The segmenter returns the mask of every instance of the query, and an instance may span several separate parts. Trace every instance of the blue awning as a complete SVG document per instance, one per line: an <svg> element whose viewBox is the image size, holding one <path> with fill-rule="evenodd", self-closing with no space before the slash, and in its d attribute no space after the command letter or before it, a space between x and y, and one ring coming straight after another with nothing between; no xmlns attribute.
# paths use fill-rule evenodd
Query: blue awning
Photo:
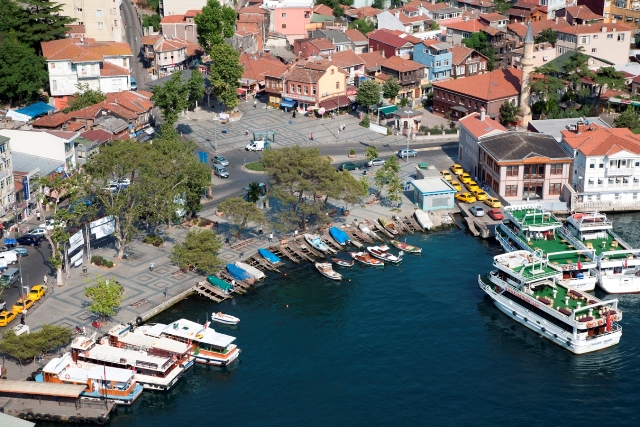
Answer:
<svg viewBox="0 0 640 427"><path fill-rule="evenodd" d="M286 99L286 98L280 102L280 106L282 107L289 108L293 108L297 102L290 99Z"/></svg>
<svg viewBox="0 0 640 427"><path fill-rule="evenodd" d="M17 112L34 118L47 113L56 109L43 102L38 102L21 109L15 110Z"/></svg>

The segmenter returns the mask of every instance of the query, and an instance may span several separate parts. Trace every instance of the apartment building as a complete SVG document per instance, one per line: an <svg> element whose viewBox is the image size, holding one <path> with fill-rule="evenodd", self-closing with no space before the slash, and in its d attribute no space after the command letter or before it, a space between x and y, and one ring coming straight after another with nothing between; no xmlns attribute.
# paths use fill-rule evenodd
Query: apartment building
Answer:
<svg viewBox="0 0 640 427"><path fill-rule="evenodd" d="M11 147L11 136L0 133L0 155L2 159L0 162L0 220L4 221L8 220L15 204L15 196L13 176L13 165Z"/></svg>
<svg viewBox="0 0 640 427"><path fill-rule="evenodd" d="M297 102L299 109L305 111L310 107L318 108L324 106L325 110L330 110L339 107L345 107L349 105L349 101L346 97L347 73L339 67L326 60L321 60L317 61L309 61L301 67L295 67L284 75L282 97ZM337 101L342 102L339 105Z"/></svg>
<svg viewBox="0 0 640 427"><path fill-rule="evenodd" d="M427 84L428 77L425 65L411 60L393 56L381 64L380 69L380 73L375 76L379 80L386 80L390 77L395 78L401 86L398 96L412 99L420 97L422 84Z"/></svg>
<svg viewBox="0 0 640 427"><path fill-rule="evenodd" d="M447 79L451 77L452 61L452 45L445 42L424 44L424 42L414 46L413 60L426 66L428 70L428 78L431 82L439 80Z"/></svg>
<svg viewBox="0 0 640 427"><path fill-rule="evenodd" d="M596 23L577 25L566 25L555 28L558 33L556 48L558 54L562 54L568 51L574 51L580 47L584 48L584 53L597 57L615 64L625 64L629 62L629 46L632 41L632 29L626 25L615 23L610 23L598 22Z"/></svg>
<svg viewBox="0 0 640 427"><path fill-rule="evenodd" d="M615 21L630 26L636 33L640 28L640 1L636 0L578 0L578 4L587 6L592 11L596 14L601 15L608 21L611 22Z"/></svg>
<svg viewBox="0 0 640 427"><path fill-rule="evenodd" d="M143 54L148 64L148 68L152 69L154 75L160 78L164 77L170 74L174 71L188 68L196 63L196 59L203 53L202 49L195 43L165 35L160 34L141 37L141 42L143 46Z"/></svg>
<svg viewBox="0 0 640 427"><path fill-rule="evenodd" d="M199 10L188 10L185 14L179 15L166 15L160 22L162 34L168 37L178 38L184 40L189 41L193 43L197 43L197 26L195 22L195 16L202 12Z"/></svg>
<svg viewBox="0 0 640 427"><path fill-rule="evenodd" d="M313 12L313 0L264 0L263 5L270 13L269 20L270 26L268 30L282 34L292 43L295 39L307 37L308 31L315 28L311 23L311 19Z"/></svg>
<svg viewBox="0 0 640 427"><path fill-rule="evenodd" d="M488 60L485 56L472 49L462 46L454 46L451 48L452 60L451 76L457 79L471 76L486 72Z"/></svg>
<svg viewBox="0 0 640 427"><path fill-rule="evenodd" d="M123 22L120 8L122 0L60 0L58 3L62 6L61 15L70 17L75 20L74 24L83 26L83 36L98 41L109 41L122 42L123 26Z"/></svg>

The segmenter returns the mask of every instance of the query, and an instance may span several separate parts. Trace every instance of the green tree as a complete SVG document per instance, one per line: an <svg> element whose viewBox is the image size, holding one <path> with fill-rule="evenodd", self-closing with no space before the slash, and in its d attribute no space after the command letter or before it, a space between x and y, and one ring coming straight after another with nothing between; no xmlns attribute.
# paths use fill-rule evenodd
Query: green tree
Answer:
<svg viewBox="0 0 640 427"><path fill-rule="evenodd" d="M638 134L640 133L640 120L637 112L631 105L627 109L614 119L614 126L617 128L626 128L630 129L633 133Z"/></svg>
<svg viewBox="0 0 640 427"><path fill-rule="evenodd" d="M506 124L516 121L516 117L519 113L519 108L508 101L505 101L499 110L500 114L501 121Z"/></svg>
<svg viewBox="0 0 640 427"><path fill-rule="evenodd" d="M74 95L67 108L62 111L66 113L73 111L76 111L99 103L105 100L106 98L105 94L99 89L91 89L89 84L78 83L76 86L79 92Z"/></svg>
<svg viewBox="0 0 640 427"><path fill-rule="evenodd" d="M584 96L589 94L589 89L582 89L582 79L593 79L595 75L588 67L588 62L589 56L584 53L584 48L581 46L572 53L562 67L562 76L565 81L569 81L574 88L579 89L580 94Z"/></svg>
<svg viewBox="0 0 640 427"><path fill-rule="evenodd" d="M209 54L213 56L213 47L224 44L224 39L232 37L235 31L236 16L236 11L232 8L228 6L221 6L218 0L207 0L207 4L202 9L202 13L196 15L194 19L197 27L197 35L198 44Z"/></svg>
<svg viewBox="0 0 640 427"><path fill-rule="evenodd" d="M380 100L380 86L373 80L367 79L360 84L356 96L356 102L362 106L366 106L368 110L374 105L378 104Z"/></svg>
<svg viewBox="0 0 640 427"><path fill-rule="evenodd" d="M263 191L262 188L258 182L254 181L253 181L249 183L247 194L247 200L252 203L257 203L262 195Z"/></svg>
<svg viewBox="0 0 640 427"><path fill-rule="evenodd" d="M541 95L541 98L547 100L550 96L557 98L557 92L565 89L566 83L557 76L560 72L554 64L548 63L541 67L534 68L534 74L540 74L544 77L532 79L530 86L531 90Z"/></svg>
<svg viewBox="0 0 640 427"><path fill-rule="evenodd" d="M399 179L400 165L396 156L390 156L384 164L376 173L374 177L374 183L380 195L382 190L386 186L394 182L394 180Z"/></svg>
<svg viewBox="0 0 640 427"><path fill-rule="evenodd" d="M367 146L367 147L365 155L365 158L370 161L374 159L379 157L379 152L377 148L378 147L372 146Z"/></svg>
<svg viewBox="0 0 640 427"><path fill-rule="evenodd" d="M488 58L487 67L488 71L492 71L495 66L495 52L493 47L489 43L487 39L486 33L482 32L475 32L477 33L472 33L470 38L466 38L461 41L466 47L471 48L475 50Z"/></svg>
<svg viewBox="0 0 640 427"><path fill-rule="evenodd" d="M375 24L369 20L365 18L359 18L349 23L349 28L353 29L357 29L359 31L364 35L374 30L375 30Z"/></svg>
<svg viewBox="0 0 640 427"><path fill-rule="evenodd" d="M613 67L602 67L595 73L594 82L599 86L598 91L596 107L600 107L601 95L603 88L618 90L626 90L627 86L626 82L624 78L624 73L620 71L616 71Z"/></svg>
<svg viewBox="0 0 640 427"><path fill-rule="evenodd" d="M0 96L8 100L11 106L15 100L23 104L36 98L41 90L48 85L48 75L46 69L46 62L44 58L37 56L35 50L24 43L20 43L14 34L8 34L0 37Z"/></svg>
<svg viewBox="0 0 640 427"><path fill-rule="evenodd" d="M191 106L195 108L199 100L202 100L205 94L204 87L204 78L202 74L197 70L193 70L189 79L186 84L187 96L188 101Z"/></svg>
<svg viewBox="0 0 640 427"><path fill-rule="evenodd" d="M165 84L153 87L153 95L152 99L163 115L165 122L171 125L175 124L179 116L180 112L188 108L187 91L185 83L181 80L181 70L173 73L171 77Z"/></svg>
<svg viewBox="0 0 640 427"><path fill-rule="evenodd" d="M18 360L19 362L33 360L35 363L35 358L44 352L56 350L63 346L68 345L73 337L73 331L69 328L54 325L44 324L40 330L18 336L10 328L3 333L3 338L0 342L0 352Z"/></svg>
<svg viewBox="0 0 640 427"><path fill-rule="evenodd" d="M236 237L240 237L242 232L250 222L261 224L265 221L264 213L256 206L255 202L249 202L240 197L236 197L232 198L228 198L218 205L218 210L223 212L231 221L238 226Z"/></svg>
<svg viewBox="0 0 640 427"><path fill-rule="evenodd" d="M171 251L172 261L177 264L180 268L189 268L194 267L206 275L210 275L216 273L223 264L222 260L217 257L222 246L222 241L215 231L209 230L189 230L183 243L177 243Z"/></svg>
<svg viewBox="0 0 640 427"><path fill-rule="evenodd" d="M103 319L115 315L120 306L124 292L124 288L113 278L109 279L99 275L92 280L88 279L85 283L84 295L92 300L86 310L99 315Z"/></svg>
<svg viewBox="0 0 640 427"><path fill-rule="evenodd" d="M10 33L14 33L15 36L18 29L16 24L18 24L15 19L9 19L9 17L17 17L22 13L22 9L18 6L14 0L8 0L0 2L0 35L7 35Z"/></svg>
<svg viewBox="0 0 640 427"><path fill-rule="evenodd" d="M394 99L402 88L399 82L394 78L389 78L382 86L383 97L387 99Z"/></svg>
<svg viewBox="0 0 640 427"><path fill-rule="evenodd" d="M536 37L535 38L535 43L542 43L547 42L552 44L553 46L556 43L558 34L557 31L556 31L551 28L546 28Z"/></svg>
<svg viewBox="0 0 640 427"><path fill-rule="evenodd" d="M387 0L373 0L372 5L372 7L380 10L384 10L386 7Z"/></svg>
<svg viewBox="0 0 640 427"><path fill-rule="evenodd" d="M153 27L154 31L158 31L160 28L161 17L157 14L153 14L151 15L144 15L142 19L142 25L144 29L146 29L150 27Z"/></svg>
<svg viewBox="0 0 640 427"><path fill-rule="evenodd" d="M239 81L244 72L244 68L239 62L239 52L234 49L231 45L225 44L214 46L211 50L211 72L210 79L214 95L225 105L227 109L235 109L239 102L237 90L240 86Z"/></svg>
<svg viewBox="0 0 640 427"><path fill-rule="evenodd" d="M74 23L74 19L61 14L63 7L60 3L56 3L48 0L23 0L19 3L22 7L17 16L11 18L15 21L15 28L20 41L27 44L33 48L37 53L41 53L41 43L47 41L65 38L68 30L66 25Z"/></svg>
<svg viewBox="0 0 640 427"><path fill-rule="evenodd" d="M402 195L403 189L401 181L398 175L396 174L390 178L388 185L388 198L394 202L398 205L402 199Z"/></svg>

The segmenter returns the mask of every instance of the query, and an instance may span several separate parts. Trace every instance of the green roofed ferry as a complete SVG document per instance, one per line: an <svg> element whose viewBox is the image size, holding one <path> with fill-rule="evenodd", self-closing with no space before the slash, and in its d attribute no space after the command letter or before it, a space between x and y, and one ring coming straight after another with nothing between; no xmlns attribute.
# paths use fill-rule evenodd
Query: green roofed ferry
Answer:
<svg viewBox="0 0 640 427"><path fill-rule="evenodd" d="M617 322L622 319L622 314L618 307L618 300L601 300L561 283L562 273L548 265L548 260L543 258L540 249L533 253L526 250L515 251L495 256L493 265L496 269L484 276L478 276L479 287L492 298L496 306L508 316L551 341L576 354L583 354L603 349L618 344L622 333L622 328Z"/></svg>

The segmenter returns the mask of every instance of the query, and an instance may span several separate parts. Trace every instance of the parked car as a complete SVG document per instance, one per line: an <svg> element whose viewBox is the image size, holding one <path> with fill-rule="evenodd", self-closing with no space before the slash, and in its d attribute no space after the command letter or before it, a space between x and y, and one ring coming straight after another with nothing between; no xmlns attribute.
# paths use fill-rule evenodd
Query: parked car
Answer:
<svg viewBox="0 0 640 427"><path fill-rule="evenodd" d="M28 233L25 235L31 235L37 237L41 240L45 237L46 233L46 228L42 227L39 227L32 230Z"/></svg>
<svg viewBox="0 0 640 427"><path fill-rule="evenodd" d="M481 217L485 215L485 213L484 209L480 206L476 206L478 205L474 206L473 206L469 209L471 214L477 217Z"/></svg>
<svg viewBox="0 0 640 427"><path fill-rule="evenodd" d="M401 158L406 157L413 157L417 156L417 151L416 151L412 149L402 149L397 152L397 156Z"/></svg>
<svg viewBox="0 0 640 427"><path fill-rule="evenodd" d="M20 277L20 273L19 269L15 268L6 268L0 276L0 286L7 288L16 282Z"/></svg>
<svg viewBox="0 0 640 427"><path fill-rule="evenodd" d="M451 171L456 175L460 175L464 173L464 170L461 165L457 164L455 164L451 167Z"/></svg>
<svg viewBox="0 0 640 427"><path fill-rule="evenodd" d="M26 234L22 236L21 236L16 239L17 243L21 245L33 246L37 246L40 244L42 237L37 236L30 234Z"/></svg>
<svg viewBox="0 0 640 427"><path fill-rule="evenodd" d="M385 162L385 160L380 158L376 158L368 161L367 164L368 167L385 165L384 164Z"/></svg>
<svg viewBox="0 0 640 427"><path fill-rule="evenodd" d="M483 202L487 205L492 208L500 208L502 207L502 203L501 202L498 198L492 197L487 197L487 199Z"/></svg>
<svg viewBox="0 0 640 427"><path fill-rule="evenodd" d="M5 311L7 310L0 312L0 327L2 327L6 326L14 320L16 319L17 315L17 314L12 311Z"/></svg>
<svg viewBox="0 0 640 427"><path fill-rule="evenodd" d="M127 188L131 183L130 179L128 178L120 178L122 179L118 179L117 184L122 188Z"/></svg>
<svg viewBox="0 0 640 427"><path fill-rule="evenodd" d="M356 164L352 162L347 162L340 165L339 170L343 171L346 170L350 171L355 170L359 170L360 167Z"/></svg>
<svg viewBox="0 0 640 427"><path fill-rule="evenodd" d="M33 300L36 301L44 297L48 289L49 288L45 285L36 285L31 288L31 289L28 295L28 298Z"/></svg>
<svg viewBox="0 0 640 427"><path fill-rule="evenodd" d="M89 196L81 197L70 205L68 209L69 212L74 212L77 206L83 206L81 205L87 206L87 207L92 205L95 201L95 196L91 195Z"/></svg>
<svg viewBox="0 0 640 427"><path fill-rule="evenodd" d="M447 170L443 170L440 172L443 178L448 181L452 181L452 177L451 173Z"/></svg>
<svg viewBox="0 0 640 427"><path fill-rule="evenodd" d="M133 91L137 90L137 83L134 77L132 76L130 76L130 86Z"/></svg>
<svg viewBox="0 0 640 427"><path fill-rule="evenodd" d="M45 223L39 225L38 228L43 228L50 231L54 229L54 227L59 227L64 228L67 224L63 221L56 221L52 219L47 219L49 220L45 220Z"/></svg>
<svg viewBox="0 0 640 427"><path fill-rule="evenodd" d="M26 247L21 246L17 246L12 249L12 250L16 252L20 257L27 256L28 256L28 251Z"/></svg>
<svg viewBox="0 0 640 427"><path fill-rule="evenodd" d="M476 201L475 197L471 194L467 192L462 192L464 193L459 193L455 195L455 199L467 203L473 203Z"/></svg>
<svg viewBox="0 0 640 427"><path fill-rule="evenodd" d="M486 192L480 189L479 189L472 192L474 195L477 201L484 201L488 197Z"/></svg>
<svg viewBox="0 0 640 427"><path fill-rule="evenodd" d="M459 181L455 180L452 180L450 183L458 192L462 190L462 187Z"/></svg>
<svg viewBox="0 0 640 427"><path fill-rule="evenodd" d="M504 219L504 215L501 210L497 209L492 209L487 212L487 215L491 218L495 220L502 220Z"/></svg>
<svg viewBox="0 0 640 427"><path fill-rule="evenodd" d="M11 249L4 251L0 252L0 259L1 259L5 260L8 265L17 263L18 259L19 256L17 252L13 251L13 249Z"/></svg>
<svg viewBox="0 0 640 427"><path fill-rule="evenodd" d="M472 180L471 176L467 173L466 172L459 175L459 180L464 184L466 184Z"/></svg>
<svg viewBox="0 0 640 427"><path fill-rule="evenodd" d="M29 310L35 303L35 301L29 298L26 298L23 304L23 299L21 298L16 301L12 308L12 311L17 314L21 313L25 310Z"/></svg>
<svg viewBox="0 0 640 427"><path fill-rule="evenodd" d="M216 155L217 156L213 156L212 161L223 166L228 166L229 164L229 162L225 157Z"/></svg>
<svg viewBox="0 0 640 427"><path fill-rule="evenodd" d="M228 178L229 174L227 170L220 164L214 164L213 166L214 174L222 178Z"/></svg>
<svg viewBox="0 0 640 427"><path fill-rule="evenodd" d="M476 182L472 180L467 183L466 184L467 189L471 192L474 192L480 190L480 188Z"/></svg>

